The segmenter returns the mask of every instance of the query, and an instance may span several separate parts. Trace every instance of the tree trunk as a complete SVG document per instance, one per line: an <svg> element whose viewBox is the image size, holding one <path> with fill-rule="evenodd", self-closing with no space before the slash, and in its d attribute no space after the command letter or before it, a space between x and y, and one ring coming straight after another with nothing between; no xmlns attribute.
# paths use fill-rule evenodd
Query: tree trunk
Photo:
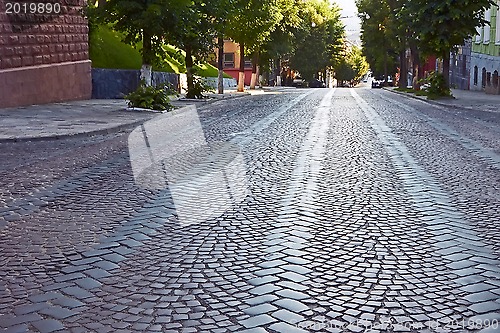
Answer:
<svg viewBox="0 0 500 333"><path fill-rule="evenodd" d="M276 58L275 69L274 76L275 82L275 86L281 86L281 65L280 58Z"/></svg>
<svg viewBox="0 0 500 333"><path fill-rule="evenodd" d="M384 86L386 86L388 82L388 58L386 49L384 44L384 78Z"/></svg>
<svg viewBox="0 0 500 333"><path fill-rule="evenodd" d="M412 45L411 48L412 61L413 71L413 87L416 91L420 89L420 85L418 81L423 78L422 76L420 56L419 52L416 46Z"/></svg>
<svg viewBox="0 0 500 333"><path fill-rule="evenodd" d="M244 44L242 43L240 43L240 64L239 71L238 86L237 91L239 92L243 92L244 90L244 83L245 75L244 71L245 67L244 48Z"/></svg>
<svg viewBox="0 0 500 333"><path fill-rule="evenodd" d="M252 62L252 74L250 86L250 89L255 89L257 80L257 65L259 56L258 51L255 51L253 55Z"/></svg>
<svg viewBox="0 0 500 333"><path fill-rule="evenodd" d="M140 79L143 80L146 86L152 86L152 67L151 65L153 56L152 55L152 50L151 35L147 32L143 30L143 41L142 60L142 64L140 74Z"/></svg>
<svg viewBox="0 0 500 333"><path fill-rule="evenodd" d="M186 64L186 70L187 82L188 88L186 96L188 98L196 98L196 96L194 90L193 66L193 62L192 53L191 47L187 46L185 50L186 54L185 62Z"/></svg>
<svg viewBox="0 0 500 333"><path fill-rule="evenodd" d="M406 50L401 50L400 53L400 75L398 85L401 88L406 88L408 84L408 77L407 72L408 74L407 67Z"/></svg>
<svg viewBox="0 0 500 333"><path fill-rule="evenodd" d="M224 92L223 67L224 47L224 40L222 35L219 35L218 38L218 94L223 94Z"/></svg>
<svg viewBox="0 0 500 333"><path fill-rule="evenodd" d="M446 86L448 89L450 86L450 54L448 51L443 57L443 75L445 80Z"/></svg>

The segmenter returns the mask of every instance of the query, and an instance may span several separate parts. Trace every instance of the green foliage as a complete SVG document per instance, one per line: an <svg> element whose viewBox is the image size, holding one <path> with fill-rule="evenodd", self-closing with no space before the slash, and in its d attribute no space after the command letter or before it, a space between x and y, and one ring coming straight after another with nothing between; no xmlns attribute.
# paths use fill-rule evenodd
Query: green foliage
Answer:
<svg viewBox="0 0 500 333"><path fill-rule="evenodd" d="M442 0L438 1L426 0L410 0L408 4L409 11L414 13L412 23L418 27L417 34L420 41L420 45L425 47L426 54L435 54L443 57L449 55L450 51L457 45L461 45L465 39L476 34L475 26L481 26L486 24L483 16L484 10L494 5L494 1L490 0L461 1L451 0Z"/></svg>
<svg viewBox="0 0 500 333"><path fill-rule="evenodd" d="M341 60L335 68L336 79L341 82L348 81L353 81L358 82L368 71L369 67L364 56L362 54L362 50L355 46L347 47L343 50L342 54L343 56Z"/></svg>
<svg viewBox="0 0 500 333"><path fill-rule="evenodd" d="M443 97L451 97L451 91L448 86L445 79L444 75L440 73L435 72L431 72L428 77L423 81L428 84L428 88L426 90L427 97L430 99L435 99Z"/></svg>
<svg viewBox="0 0 500 333"><path fill-rule="evenodd" d="M227 35L238 43L243 44L247 47L248 54L250 54L264 44L271 32L275 30L277 24L284 17L280 10L279 5L280 1L272 0L234 0L234 8L228 20L228 28Z"/></svg>
<svg viewBox="0 0 500 333"><path fill-rule="evenodd" d="M302 19L298 29L294 29L293 53L290 58L290 66L299 71L302 77L309 81L313 78L315 74L328 68L337 65L341 60L341 51L343 47L344 27L340 19L340 11L338 7L334 5L330 6L328 2L313 0L304 2L299 9L299 15Z"/></svg>
<svg viewBox="0 0 500 333"><path fill-rule="evenodd" d="M398 40L396 32L400 23L391 7L389 0L356 0L361 21L361 25L362 33L361 37L364 54L375 76L394 75L397 69L398 63Z"/></svg>
<svg viewBox="0 0 500 333"><path fill-rule="evenodd" d="M128 69L138 70L141 66L141 55L139 50L142 48L141 43L133 47L122 42L123 34L113 30L105 25L100 25L95 27L89 41L90 46L90 56L93 68ZM158 55L158 60L157 65L153 66L154 71L170 72L178 74L182 73L186 73L184 58L185 53L172 45L163 44L161 47L163 52ZM217 77L217 69L213 66L207 63L200 63L194 67L197 74L204 77ZM228 74L224 73L224 77L231 78Z"/></svg>
<svg viewBox="0 0 500 333"><path fill-rule="evenodd" d="M408 93L415 93L416 91L412 88L400 87L395 88L396 92L397 91Z"/></svg>
<svg viewBox="0 0 500 333"><path fill-rule="evenodd" d="M427 91L427 95L429 99L434 99L442 97L451 97L451 91L449 87L443 74L433 72L428 78L430 86Z"/></svg>
<svg viewBox="0 0 500 333"><path fill-rule="evenodd" d="M475 27L487 24L483 17L484 10L494 5L495 1L491 0L476 0L472 1L445 0L356 0L360 17L362 21L362 39L364 51L373 71L377 75L395 73L395 67L399 61L403 72L401 82L405 82L404 77L406 75L404 56L406 49L411 47L413 55L435 55L441 57L444 62L443 69L445 77L445 82L448 82L449 54L456 46L463 44L464 40L476 34Z"/></svg>
<svg viewBox="0 0 500 333"><path fill-rule="evenodd" d="M168 111L173 108L170 102L169 96L176 93L167 85L163 84L156 86L146 86L145 82L142 80L137 90L125 96L125 99L129 99L128 106L131 107L135 107L163 111Z"/></svg>
<svg viewBox="0 0 500 333"><path fill-rule="evenodd" d="M141 52L143 64L156 64L164 41L178 25L180 14L190 1L186 0L108 0L106 1L101 1L98 6L89 5L88 14L94 22L109 24L113 25L113 29L122 33L124 42L135 47L139 42L143 42Z"/></svg>
<svg viewBox="0 0 500 333"><path fill-rule="evenodd" d="M96 68L129 69L139 69L141 66L141 56L139 51L131 46L122 42L123 35L120 33L112 30L102 24L101 26L96 26L89 38L90 52L90 58L92 61L92 66Z"/></svg>
<svg viewBox="0 0 500 333"><path fill-rule="evenodd" d="M204 99L208 97L204 93L213 92L213 88L211 86L207 85L205 81L202 77L197 76L193 76L193 88L187 92L186 97L186 98L195 99Z"/></svg>

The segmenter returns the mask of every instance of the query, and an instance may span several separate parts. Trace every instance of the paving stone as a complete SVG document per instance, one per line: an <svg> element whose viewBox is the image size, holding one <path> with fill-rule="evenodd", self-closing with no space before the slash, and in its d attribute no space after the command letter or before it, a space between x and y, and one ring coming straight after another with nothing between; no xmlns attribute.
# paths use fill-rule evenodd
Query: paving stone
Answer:
<svg viewBox="0 0 500 333"><path fill-rule="evenodd" d="M294 282L299 283L304 281L308 278L303 275L292 272L284 272L284 273L277 275L280 276L282 278L290 280Z"/></svg>
<svg viewBox="0 0 500 333"><path fill-rule="evenodd" d="M45 319L47 320L42 320L33 322L32 325L36 327L39 331L41 333L48 333L64 329L64 327L61 322L58 321L53 319Z"/></svg>
<svg viewBox="0 0 500 333"><path fill-rule="evenodd" d="M59 320L65 319L74 315L78 313L68 309L57 306L52 306L41 310L39 313Z"/></svg>
<svg viewBox="0 0 500 333"><path fill-rule="evenodd" d="M468 307L470 309L476 313L480 313L481 314L489 312L492 312L500 310L500 303L492 301L486 301L488 302L476 303Z"/></svg>
<svg viewBox="0 0 500 333"><path fill-rule="evenodd" d="M103 285L99 282L91 278L85 278L76 280L75 279L75 283L80 287L87 290L91 290L99 287Z"/></svg>
<svg viewBox="0 0 500 333"><path fill-rule="evenodd" d="M23 315L40 311L40 310L48 307L49 305L46 303L35 303L33 304L25 305L17 307L14 309L14 313L19 316L19 315Z"/></svg>
<svg viewBox="0 0 500 333"><path fill-rule="evenodd" d="M284 309L282 309L272 313L271 316L280 320L288 323L293 325L298 323L306 319L302 316L294 312Z"/></svg>
<svg viewBox="0 0 500 333"><path fill-rule="evenodd" d="M252 328L265 325L276 321L276 319L274 319L268 315L266 314L261 314L263 315L254 316L244 320L239 323L244 326L246 328Z"/></svg>
<svg viewBox="0 0 500 333"><path fill-rule="evenodd" d="M292 299L288 299L285 298L277 300L273 303L283 308L285 308L296 313L298 313L309 310L309 307L299 301Z"/></svg>
<svg viewBox="0 0 500 333"><path fill-rule="evenodd" d="M269 328L275 331L283 333L289 333L287 332L294 333L303 333L308 332L300 328L286 323L280 322L279 323L271 324Z"/></svg>
<svg viewBox="0 0 500 333"><path fill-rule="evenodd" d="M266 304L262 304L250 307L243 310L245 313L252 316L262 314L268 313L273 311L277 310L277 308L271 304L265 303Z"/></svg>

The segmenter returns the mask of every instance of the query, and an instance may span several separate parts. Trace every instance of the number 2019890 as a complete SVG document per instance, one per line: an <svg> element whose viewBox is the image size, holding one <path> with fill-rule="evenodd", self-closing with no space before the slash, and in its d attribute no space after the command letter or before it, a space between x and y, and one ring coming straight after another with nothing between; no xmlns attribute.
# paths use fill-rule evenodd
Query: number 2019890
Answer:
<svg viewBox="0 0 500 333"><path fill-rule="evenodd" d="M61 5L58 3L28 3L10 2L6 2L6 8L5 13L8 14L59 14L61 11Z"/></svg>

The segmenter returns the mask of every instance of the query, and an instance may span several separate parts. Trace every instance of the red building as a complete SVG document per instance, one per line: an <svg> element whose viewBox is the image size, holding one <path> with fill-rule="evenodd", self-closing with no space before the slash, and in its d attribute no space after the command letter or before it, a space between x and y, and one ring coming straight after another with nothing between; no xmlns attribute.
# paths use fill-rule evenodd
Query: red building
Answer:
<svg viewBox="0 0 500 333"><path fill-rule="evenodd" d="M56 0L49 2L11 2L0 0L0 107L7 107L91 98L91 63L89 59L88 44L88 23L81 13L86 0Z"/></svg>
<svg viewBox="0 0 500 333"><path fill-rule="evenodd" d="M224 45L224 58L223 60L224 72L228 74L237 80L239 79L240 57L239 44L233 42L229 40L225 40ZM246 59L244 64L245 80L244 79L245 85L250 85L251 81L252 69L252 64L250 59ZM218 53L217 49L215 49L216 56ZM217 65L217 61L215 61L214 65Z"/></svg>

